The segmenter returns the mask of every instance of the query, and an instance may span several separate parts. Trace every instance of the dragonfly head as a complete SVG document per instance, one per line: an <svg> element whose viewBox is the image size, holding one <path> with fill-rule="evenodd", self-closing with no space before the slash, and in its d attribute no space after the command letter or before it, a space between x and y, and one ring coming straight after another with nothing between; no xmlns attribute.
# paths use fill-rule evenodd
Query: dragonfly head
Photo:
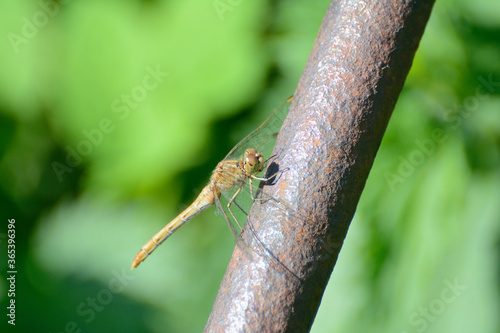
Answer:
<svg viewBox="0 0 500 333"><path fill-rule="evenodd" d="M244 170L250 174L257 174L263 170L265 165L265 160L262 154L258 152L255 149L251 148L245 151L244 160Z"/></svg>

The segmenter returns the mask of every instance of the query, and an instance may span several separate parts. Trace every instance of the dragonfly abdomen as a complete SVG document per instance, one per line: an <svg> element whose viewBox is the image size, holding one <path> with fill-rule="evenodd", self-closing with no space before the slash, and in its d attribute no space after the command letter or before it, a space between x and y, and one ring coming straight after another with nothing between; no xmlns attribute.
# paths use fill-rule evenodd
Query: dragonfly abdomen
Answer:
<svg viewBox="0 0 500 333"><path fill-rule="evenodd" d="M135 256L131 269L135 268L143 261L165 240L185 223L204 210L214 204L214 195L220 196L220 192L214 190L212 184L208 184L202 191L195 201L187 208L164 227L147 242Z"/></svg>

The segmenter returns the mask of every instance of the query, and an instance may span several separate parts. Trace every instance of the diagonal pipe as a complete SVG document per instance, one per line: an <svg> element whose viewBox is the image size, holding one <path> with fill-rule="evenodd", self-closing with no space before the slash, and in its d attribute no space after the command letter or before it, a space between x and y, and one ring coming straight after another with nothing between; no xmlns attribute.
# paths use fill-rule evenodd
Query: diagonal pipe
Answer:
<svg viewBox="0 0 500 333"><path fill-rule="evenodd" d="M278 206L273 200L256 201L250 213L241 239L249 248L236 247L221 285L213 308L205 328L205 332L304 332L310 329L348 229L389 120L409 70L433 6L434 0L376 0L372 1L340 0L330 4L294 96L294 100L276 143L274 169L286 170L273 185L264 187L264 193L280 199Z"/></svg>

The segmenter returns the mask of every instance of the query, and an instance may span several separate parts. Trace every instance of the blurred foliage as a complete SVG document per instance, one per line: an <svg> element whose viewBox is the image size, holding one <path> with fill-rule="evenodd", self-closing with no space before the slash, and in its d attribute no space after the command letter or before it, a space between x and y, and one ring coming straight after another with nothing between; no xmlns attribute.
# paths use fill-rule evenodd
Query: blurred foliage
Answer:
<svg viewBox="0 0 500 333"><path fill-rule="evenodd" d="M294 91L329 1L104 1L3 1L0 5L4 16L0 25L4 37L0 47L0 190L2 210L0 302L4 310L7 303L5 228L8 217L16 219L17 307L16 328L20 331L66 332L76 329L92 332L200 332L205 325L234 244L226 225L214 214L206 211L179 231L137 270L129 272L130 263L139 247L193 199L208 179L212 169L231 147ZM500 110L500 3L490 0L438 0L392 119L311 332L498 332L500 328ZM0 326L12 329L3 319Z"/></svg>

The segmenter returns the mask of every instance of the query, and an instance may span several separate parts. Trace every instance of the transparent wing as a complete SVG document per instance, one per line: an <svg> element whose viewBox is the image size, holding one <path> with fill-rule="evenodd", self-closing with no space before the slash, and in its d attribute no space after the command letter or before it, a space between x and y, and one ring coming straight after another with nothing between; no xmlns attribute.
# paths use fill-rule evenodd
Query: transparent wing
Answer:
<svg viewBox="0 0 500 333"><path fill-rule="evenodd" d="M269 158L275 144L278 133L285 118L288 112L293 96L291 96L278 108L257 128L240 141L227 155L223 160L239 160L243 156L246 149L253 148L263 154L264 158ZM236 226L233 224L234 228L238 229L238 225L243 226L253 201L251 190L256 197L258 195L260 182L259 180L253 180L253 185L251 189L248 181L244 188L239 192L231 206L231 210L234 214L237 220ZM237 187L221 193L225 200L222 208L227 209L227 205L238 189ZM265 174L266 170L263 170L257 177L261 177ZM230 213L227 217L232 220L232 216Z"/></svg>
<svg viewBox="0 0 500 333"><path fill-rule="evenodd" d="M268 159L275 144L276 139L284 120L288 112L293 96L291 96L264 121L259 127L254 130L233 147L233 148L226 156L223 160L239 160L243 155L246 149L253 148L263 154L264 158Z"/></svg>
<svg viewBox="0 0 500 333"><path fill-rule="evenodd" d="M223 196L216 201L216 207L226 220L236 242L239 241L238 237L241 233L241 229L246 222L249 211L255 200L265 200L262 193L258 187L261 181L257 180L253 180L251 186L248 180L238 193L238 188L235 188L222 192ZM234 196L234 199L228 208L228 204ZM251 192L251 191L253 191L253 198Z"/></svg>
<svg viewBox="0 0 500 333"><path fill-rule="evenodd" d="M238 189L236 188L227 191L223 191L221 201L223 203L223 207L228 214L228 216L231 220L235 229L238 230L238 235L241 230L239 230L240 226L243 227L250 209L254 201L250 194L250 187L248 182L240 191L237 195L229 208L226 206L233 197ZM253 190L255 194L258 190L255 186L255 180L254 183ZM233 214L238 221L233 221ZM230 208L231 212L228 211Z"/></svg>
<svg viewBox="0 0 500 333"><path fill-rule="evenodd" d="M234 221L229 217L231 216L227 210L227 203L223 202L216 196L215 197L215 205L218 211L223 217L226 221L235 241L237 241L241 230L237 229L237 226L234 225Z"/></svg>
<svg viewBox="0 0 500 333"><path fill-rule="evenodd" d="M257 235L250 221L248 221L247 216L251 206L256 202L271 202L282 213L290 218L296 214L292 208L281 201L268 195L261 191L259 186L261 181L257 180L253 180L251 186L249 181L241 189L228 209L227 204L239 189L234 189L222 192L224 195L220 200L216 198L216 207L225 219L238 246L246 255L251 257L255 254L266 257L296 278L300 280L298 276L281 262ZM252 239L252 243L256 244L258 251L251 250L247 243L240 237L241 229L239 228L248 223L249 225L247 229ZM266 183L273 183L277 180L273 178ZM276 175L276 178L280 178L281 172ZM251 192L251 191L253 191L253 198ZM233 215L236 220L233 219Z"/></svg>
<svg viewBox="0 0 500 333"><path fill-rule="evenodd" d="M248 230L251 236L261 250L259 255L264 255L295 277L300 280L300 278L276 258L273 254L257 236L250 222L247 222L247 216L252 205L257 201L261 202L265 201L269 201L275 204L281 212L288 216L296 214L290 206L277 199L269 196L261 191L261 180L252 179L251 183L248 178L241 188L237 186L229 190L220 192L222 195L220 200L216 199L216 206L227 222L235 240L244 253L248 255L253 255L253 251L249 251L249 249L239 236L241 229L245 223L250 223ZM237 144L228 154L224 160L239 160L243 156L246 149L252 148L263 154L264 158L269 158L275 144L278 133L287 114L293 95L280 107L273 112L269 118ZM264 182L269 185L273 184L286 170L279 170L276 174L272 175L267 174L267 168L259 174L254 176L261 178L272 176ZM228 209L228 202L232 202L231 206Z"/></svg>

